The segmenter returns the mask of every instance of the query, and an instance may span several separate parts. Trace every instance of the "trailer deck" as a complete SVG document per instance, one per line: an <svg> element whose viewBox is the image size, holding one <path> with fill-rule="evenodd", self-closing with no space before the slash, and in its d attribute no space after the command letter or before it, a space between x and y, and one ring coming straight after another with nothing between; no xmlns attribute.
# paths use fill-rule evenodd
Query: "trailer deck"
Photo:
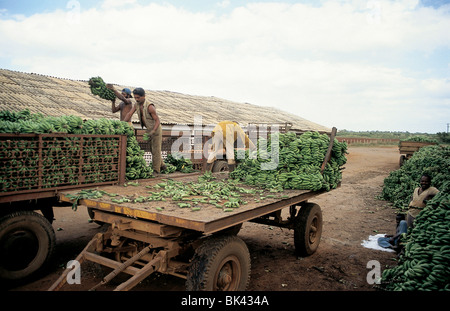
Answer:
<svg viewBox="0 0 450 311"><path fill-rule="evenodd" d="M128 202L118 203L113 202L114 197L106 195L100 198L92 198L80 199L79 203L95 210L117 214L139 219L153 221L165 225L198 231L207 235L277 211L285 207L297 204L320 194L326 191L292 190L284 190L283 192L273 193L267 190L251 194L245 193L240 194L241 199L247 203L228 211L200 201L194 206L199 209L194 211L190 208L181 208L177 204L184 201L174 201L170 199L163 201ZM108 193L137 198L146 196L155 191L153 187L169 179L188 183L197 182L199 174L189 174L176 177L164 178L157 178L138 181L139 185L115 186L105 186L97 188ZM60 200L67 202L73 202L73 196L77 195L80 191L61 191ZM228 173L214 173L217 181L224 181L227 177ZM246 189L252 189L251 187L240 184L239 186ZM198 199L202 196L194 197L189 199Z"/></svg>

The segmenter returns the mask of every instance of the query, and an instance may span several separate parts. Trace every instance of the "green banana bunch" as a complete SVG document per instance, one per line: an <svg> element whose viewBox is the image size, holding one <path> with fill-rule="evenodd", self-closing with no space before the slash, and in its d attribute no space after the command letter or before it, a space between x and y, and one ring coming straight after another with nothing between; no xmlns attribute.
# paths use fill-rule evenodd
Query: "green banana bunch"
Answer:
<svg viewBox="0 0 450 311"><path fill-rule="evenodd" d="M32 115L28 108L17 112L13 111L5 110L0 111L0 121L5 121L16 122L21 120L25 121L29 120L30 121L35 121L43 117L43 115L39 113L40 114L33 114Z"/></svg>
<svg viewBox="0 0 450 311"><path fill-rule="evenodd" d="M179 171L185 173L190 173L194 171L192 161L188 159L186 159L182 156L177 154L168 154L165 160L166 166L167 168L170 165L175 167L175 171Z"/></svg>
<svg viewBox="0 0 450 311"><path fill-rule="evenodd" d="M211 205L224 211L227 212L231 209L239 208L242 205L248 204L246 200L241 199L241 195L254 195L259 193L255 190L242 187L234 180L230 179L223 181L215 181L210 172L198 177L197 182L191 182L187 183L170 179L166 179L165 181L152 186L145 186L153 190L148 192L150 195L139 200L133 199L137 203L143 203L151 201L165 201L170 200L174 202L181 208L192 207L192 211L198 211L205 205ZM222 203L223 199L227 201Z"/></svg>
<svg viewBox="0 0 450 311"><path fill-rule="evenodd" d="M106 100L114 100L116 97L113 91L107 88L105 83L101 77L93 77L89 80L88 84L89 83L92 94L96 95Z"/></svg>
<svg viewBox="0 0 450 311"><path fill-rule="evenodd" d="M427 205L419 214L416 219L414 229L401 239L405 249L404 254L400 257L397 266L384 270L382 276L380 288L386 290L417 291L415 290L450 291L450 183L448 180L443 186L441 190Z"/></svg>
<svg viewBox="0 0 450 311"><path fill-rule="evenodd" d="M37 182L40 159L43 166L42 183L44 189L66 185L74 185L109 181L118 179L116 167L118 144L118 140L114 138L94 138L84 137L82 145L79 137L46 137L43 141L41 158L39 158L39 146L37 138L25 138L19 136L15 138L7 137L0 139L0 164L1 185L0 191L4 192L35 189L39 183ZM77 116L45 117L40 114L30 114L28 110L20 112L0 111L0 133L27 134L40 134L63 133L70 134L127 135L127 157L126 176L128 180L152 178L152 169L143 158L144 152L140 147L133 130L127 123L116 120L101 119L84 121ZM80 166L80 158L84 160ZM84 177L80 180L80 174Z"/></svg>
<svg viewBox="0 0 450 311"><path fill-rule="evenodd" d="M342 178L341 167L346 163L347 145L334 140L331 158L322 174L320 170L330 143L330 138L325 134L321 134L317 132L307 132L299 136L292 132L284 133L278 135L279 148L278 153L274 150L273 155L271 151L271 139L259 139L257 143L258 149L256 156L246 151L246 157L230 175L231 178L244 181L245 184L263 187L277 191L281 191L285 189L319 190L323 189L328 190L336 188ZM278 156L278 166L272 170L261 170L261 164L269 162L271 156Z"/></svg>

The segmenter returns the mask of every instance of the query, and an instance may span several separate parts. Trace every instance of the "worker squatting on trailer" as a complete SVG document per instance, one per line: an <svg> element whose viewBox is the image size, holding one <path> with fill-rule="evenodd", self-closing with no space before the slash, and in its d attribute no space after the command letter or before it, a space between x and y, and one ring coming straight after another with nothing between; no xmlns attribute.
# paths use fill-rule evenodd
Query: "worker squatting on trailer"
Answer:
<svg viewBox="0 0 450 311"><path fill-rule="evenodd" d="M228 163L229 171L231 172L235 169L236 164L234 156L234 144L238 138L244 143L246 148L249 147L251 151L256 150L256 146L254 144L244 132L240 126L236 122L230 121L223 121L218 123L212 132L212 139L213 149L211 153L209 154L206 167L206 171L211 171L213 164L216 159L218 152L225 148L226 152L226 156Z"/></svg>

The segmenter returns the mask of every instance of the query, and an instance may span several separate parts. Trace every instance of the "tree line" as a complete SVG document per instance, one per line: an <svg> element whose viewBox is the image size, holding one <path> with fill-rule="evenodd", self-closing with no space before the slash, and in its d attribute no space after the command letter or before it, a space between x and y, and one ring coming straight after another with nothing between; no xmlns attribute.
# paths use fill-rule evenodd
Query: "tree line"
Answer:
<svg viewBox="0 0 450 311"><path fill-rule="evenodd" d="M394 139L405 140L409 139L413 137L420 137L434 141L435 140L441 143L450 143L450 133L446 132L440 132L435 134L423 133L415 132L417 133L393 131L353 131L344 129L338 131L337 136L344 137L372 138L379 139Z"/></svg>

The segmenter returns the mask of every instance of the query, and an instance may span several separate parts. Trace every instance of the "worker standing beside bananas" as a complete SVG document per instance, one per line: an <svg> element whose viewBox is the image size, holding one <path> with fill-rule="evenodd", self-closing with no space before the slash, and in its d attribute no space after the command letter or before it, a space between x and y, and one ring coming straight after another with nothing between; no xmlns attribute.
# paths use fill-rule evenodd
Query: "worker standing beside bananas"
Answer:
<svg viewBox="0 0 450 311"><path fill-rule="evenodd" d="M254 144L244 132L240 126L236 122L230 121L223 121L218 123L215 127L212 132L212 141L213 149L211 153L209 154L206 166L206 171L211 171L218 152L225 148L226 154L229 170L231 173L234 170L236 165L234 157L234 144L238 138L244 143L246 148L249 147L252 151L257 149Z"/></svg>
<svg viewBox="0 0 450 311"><path fill-rule="evenodd" d="M161 123L154 104L149 101L146 97L145 90L141 88L137 88L133 90L134 99L136 103L124 118L131 120L132 116L136 111L142 128L146 127L146 137L150 142L150 151L152 155L152 164L154 173L159 174L166 168L161 155L162 135L162 130ZM113 85L108 84L106 88L113 89ZM124 96L118 96L119 99L124 100Z"/></svg>
<svg viewBox="0 0 450 311"><path fill-rule="evenodd" d="M127 122L131 127L132 125L131 119L132 115L133 114L129 114L135 104L135 101L131 94L131 90L127 88L124 88L121 93L116 90L110 85L111 87L106 86L113 91L117 97L112 100L112 112L115 113L119 111L120 111L120 121L122 121ZM121 101L117 107L116 105L116 98L119 98Z"/></svg>

